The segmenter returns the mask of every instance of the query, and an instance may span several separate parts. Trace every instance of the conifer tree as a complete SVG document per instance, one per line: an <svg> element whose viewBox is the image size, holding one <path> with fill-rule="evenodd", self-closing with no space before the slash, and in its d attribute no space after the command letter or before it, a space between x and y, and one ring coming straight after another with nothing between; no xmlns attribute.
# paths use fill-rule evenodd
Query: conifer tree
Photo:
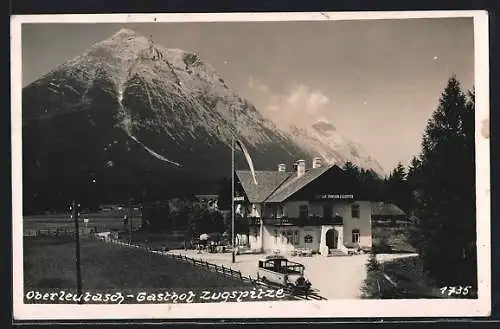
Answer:
<svg viewBox="0 0 500 329"><path fill-rule="evenodd" d="M476 237L475 198L474 106L474 91L470 92L468 99L462 91L460 85L455 76L451 76L440 99L438 107L427 124L422 143L422 153L412 163L408 177L414 186L414 213L417 218L418 232L417 247L423 260L425 269L442 285L476 285L477 277L476 251L475 246Z"/></svg>
<svg viewBox="0 0 500 329"><path fill-rule="evenodd" d="M407 180L407 176L406 169L400 161L397 166L393 170L385 182L387 190L387 200L395 204L407 213L408 213L410 206L411 193L408 187Z"/></svg>
<svg viewBox="0 0 500 329"><path fill-rule="evenodd" d="M343 166L343 170L347 173L354 176L355 177L359 177L360 175L360 169L350 161L347 161Z"/></svg>

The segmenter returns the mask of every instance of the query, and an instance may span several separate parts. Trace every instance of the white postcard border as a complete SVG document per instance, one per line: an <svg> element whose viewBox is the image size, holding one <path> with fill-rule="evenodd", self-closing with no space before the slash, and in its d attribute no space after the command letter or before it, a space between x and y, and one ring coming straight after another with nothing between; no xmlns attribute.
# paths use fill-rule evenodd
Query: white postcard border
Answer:
<svg viewBox="0 0 500 329"><path fill-rule="evenodd" d="M407 11L409 12L287 13L149 14L58 15L12 16L11 21L11 81L12 185L13 203L12 207L13 223L13 314L15 320L69 320L168 319L256 318L316 318L431 317L467 317L488 316L491 311L490 193L489 90L488 15L486 11ZM228 22L245 21L297 21L437 18L446 17L474 17L476 116L476 184L477 206L477 242L479 287L477 300L435 300L427 299L405 300L354 300L253 302L215 304L201 304L95 305L45 305L23 304L23 297L22 192L22 134L21 95L22 87L21 24L26 23L106 23L201 22L224 21Z"/></svg>

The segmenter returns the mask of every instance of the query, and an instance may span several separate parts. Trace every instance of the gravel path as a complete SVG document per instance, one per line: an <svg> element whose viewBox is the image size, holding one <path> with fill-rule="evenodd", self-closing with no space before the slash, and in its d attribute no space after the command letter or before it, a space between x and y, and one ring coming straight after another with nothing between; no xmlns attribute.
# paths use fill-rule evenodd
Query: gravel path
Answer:
<svg viewBox="0 0 500 329"><path fill-rule="evenodd" d="M370 255L366 254L349 256L339 257L324 257L319 255L315 255L311 257L286 257L290 260L298 262L305 265L305 276L311 281L313 288L318 289L320 295L329 299L359 299L361 294L360 289L366 277L366 263ZM231 261L231 254L213 254L204 252L200 254L195 251L176 250L171 252L206 261L214 264L227 266L240 271L243 275L256 278L257 262L263 255L238 255L234 264ZM413 254L379 254L376 259L383 262L403 257L415 256Z"/></svg>
<svg viewBox="0 0 500 329"><path fill-rule="evenodd" d="M320 295L329 299L338 299L343 298L356 299L360 298L360 287L366 276L366 272L365 265L369 255L361 255L341 257L330 257L326 258L319 255L311 257L289 257L287 258L305 265L305 276L311 281L313 288L318 289ZM246 276L256 277L257 261L263 255L240 255L236 256L236 263L231 263L231 254L215 254L205 253L199 254L195 251L175 250L172 253L185 255L194 258L203 260L214 264L227 266L240 271Z"/></svg>

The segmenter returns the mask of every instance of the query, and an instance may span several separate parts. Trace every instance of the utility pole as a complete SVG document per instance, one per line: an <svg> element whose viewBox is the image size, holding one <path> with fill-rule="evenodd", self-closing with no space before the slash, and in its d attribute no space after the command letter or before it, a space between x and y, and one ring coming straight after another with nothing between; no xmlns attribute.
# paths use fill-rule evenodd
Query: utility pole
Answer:
<svg viewBox="0 0 500 329"><path fill-rule="evenodd" d="M75 199L72 203L72 207L75 229L75 233L76 255L76 262L77 288L77 292L79 296L82 294L82 279L81 275L80 250L80 246L79 223L79 215L78 210L79 212L79 205L77 205ZM81 302L81 298L79 302L80 304Z"/></svg>
<svg viewBox="0 0 500 329"><path fill-rule="evenodd" d="M234 123L234 127L235 131L232 135L232 158L231 160L232 166L231 175L232 173L231 203L232 237L232 263L235 263L235 247L236 249L235 240L235 204L234 200L235 192L235 141L236 135L235 137L236 129L236 115L234 105L232 108Z"/></svg>
<svg viewBox="0 0 500 329"><path fill-rule="evenodd" d="M132 242L132 218L133 214L132 209L132 198L130 198L129 201L129 206L128 204L129 212L129 244L133 243Z"/></svg>

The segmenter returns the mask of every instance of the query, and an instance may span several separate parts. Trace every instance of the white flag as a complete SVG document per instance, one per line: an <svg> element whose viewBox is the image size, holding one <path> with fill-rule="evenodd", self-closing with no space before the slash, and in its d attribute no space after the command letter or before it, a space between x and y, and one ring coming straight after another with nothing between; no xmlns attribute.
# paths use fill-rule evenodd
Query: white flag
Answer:
<svg viewBox="0 0 500 329"><path fill-rule="evenodd" d="M258 185L255 172L253 164L253 162L248 151L244 145L240 140L237 140L237 143L240 148L244 154L245 156L245 158L248 164L254 180L254 182L257 186L257 183Z"/></svg>

